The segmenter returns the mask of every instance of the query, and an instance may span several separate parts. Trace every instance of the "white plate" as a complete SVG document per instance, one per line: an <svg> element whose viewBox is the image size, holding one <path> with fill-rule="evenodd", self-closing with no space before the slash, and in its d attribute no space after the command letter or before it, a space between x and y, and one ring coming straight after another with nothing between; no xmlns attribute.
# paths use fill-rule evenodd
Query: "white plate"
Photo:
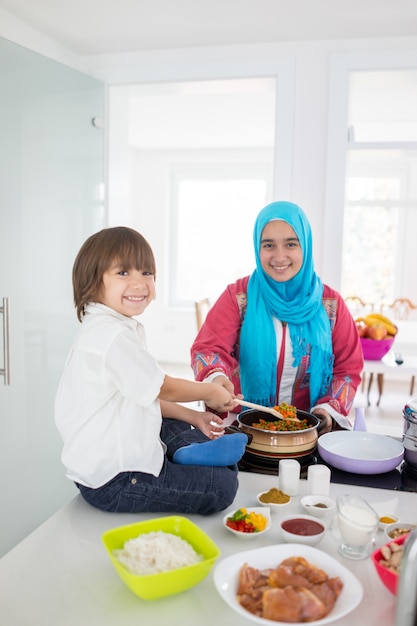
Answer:
<svg viewBox="0 0 417 626"><path fill-rule="evenodd" d="M344 584L343 588L332 611L323 619L310 622L307 624L327 624L341 618L355 609L362 599L363 595L363 588L358 579L343 565L322 551L311 546L296 544L280 544L242 552L226 557L217 564L214 571L214 582L217 590L225 602L236 612L243 617L259 624L281 626L288 626L288 622L280 622L261 618L251 613L242 607L237 600L236 594L241 567L246 563L259 569L272 568L278 566L284 559L294 556L302 556L313 565L322 569L331 577L339 576Z"/></svg>

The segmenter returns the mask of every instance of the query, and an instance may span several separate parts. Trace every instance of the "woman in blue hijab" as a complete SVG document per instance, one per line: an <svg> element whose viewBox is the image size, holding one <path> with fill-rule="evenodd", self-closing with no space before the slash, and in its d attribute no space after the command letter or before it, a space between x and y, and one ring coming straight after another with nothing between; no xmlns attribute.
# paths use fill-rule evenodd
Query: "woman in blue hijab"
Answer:
<svg viewBox="0 0 417 626"><path fill-rule="evenodd" d="M322 421L319 431L324 432L334 427L351 428L348 417L355 395L363 365L362 352L355 324L340 294L323 284L314 269L311 228L308 219L300 207L290 202L273 202L262 209L256 220L253 234L256 268L250 276L240 279L228 287L211 309L191 349L192 363L197 380L213 380L220 375L228 377L235 393L242 393L245 399L266 406L273 406L284 402L295 405L299 409L314 412Z"/></svg>

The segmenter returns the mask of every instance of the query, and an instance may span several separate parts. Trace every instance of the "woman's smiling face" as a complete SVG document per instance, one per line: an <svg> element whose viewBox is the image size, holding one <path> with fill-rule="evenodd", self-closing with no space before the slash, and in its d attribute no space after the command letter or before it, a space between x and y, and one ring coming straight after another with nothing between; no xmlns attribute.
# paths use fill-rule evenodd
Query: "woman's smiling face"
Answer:
<svg viewBox="0 0 417 626"><path fill-rule="evenodd" d="M259 255L262 267L266 274L274 280L278 282L285 282L291 279L298 273L302 266L303 260L303 255L299 240L294 230L287 222L280 220L275 220L268 222L263 230L261 238Z"/></svg>

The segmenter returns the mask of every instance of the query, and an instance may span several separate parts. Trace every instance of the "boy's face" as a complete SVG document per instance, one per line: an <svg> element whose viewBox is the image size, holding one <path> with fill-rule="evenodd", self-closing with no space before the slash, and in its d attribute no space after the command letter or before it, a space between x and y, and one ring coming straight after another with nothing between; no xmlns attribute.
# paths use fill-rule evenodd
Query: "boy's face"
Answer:
<svg viewBox="0 0 417 626"><path fill-rule="evenodd" d="M107 306L122 315L130 317L140 315L155 297L155 278L152 273L145 271L133 269L126 269L115 262L103 275L103 285L97 301Z"/></svg>

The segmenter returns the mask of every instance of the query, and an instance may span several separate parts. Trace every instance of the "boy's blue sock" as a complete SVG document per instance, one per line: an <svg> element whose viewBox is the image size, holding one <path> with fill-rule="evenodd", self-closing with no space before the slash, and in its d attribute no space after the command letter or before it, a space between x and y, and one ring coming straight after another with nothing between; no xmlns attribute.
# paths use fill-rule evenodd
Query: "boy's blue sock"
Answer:
<svg viewBox="0 0 417 626"><path fill-rule="evenodd" d="M178 449L173 456L173 462L178 464L208 466L227 466L236 464L244 454L248 439L246 435L242 433L226 434L210 441L199 443L193 443Z"/></svg>

